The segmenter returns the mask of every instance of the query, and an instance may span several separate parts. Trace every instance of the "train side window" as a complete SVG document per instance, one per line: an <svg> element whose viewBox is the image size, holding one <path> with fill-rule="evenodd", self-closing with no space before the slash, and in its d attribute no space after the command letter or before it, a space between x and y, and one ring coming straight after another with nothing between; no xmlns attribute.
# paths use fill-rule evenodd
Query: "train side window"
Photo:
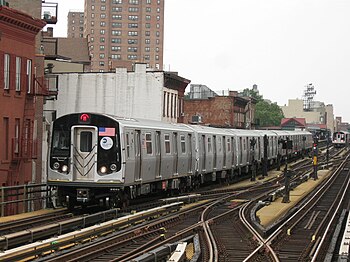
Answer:
<svg viewBox="0 0 350 262"><path fill-rule="evenodd" d="M129 140L130 138L129 133L126 133L126 157L129 158L130 158L130 140Z"/></svg>
<svg viewBox="0 0 350 262"><path fill-rule="evenodd" d="M153 151L152 150L152 134L150 133L146 133L146 151L148 155L152 155Z"/></svg>
<svg viewBox="0 0 350 262"><path fill-rule="evenodd" d="M208 143L208 152L209 154L212 150L212 148L211 137L208 137L208 141L207 139Z"/></svg>
<svg viewBox="0 0 350 262"><path fill-rule="evenodd" d="M171 153L170 150L170 136L169 134L165 134L164 137L165 148L165 152L166 154L170 154Z"/></svg>
<svg viewBox="0 0 350 262"><path fill-rule="evenodd" d="M80 151L83 152L91 152L92 150L92 132L84 131L80 133Z"/></svg>
<svg viewBox="0 0 350 262"><path fill-rule="evenodd" d="M219 135L218 140L219 153L220 152L222 151L222 139Z"/></svg>
<svg viewBox="0 0 350 262"><path fill-rule="evenodd" d="M227 138L227 152L231 152L231 147L230 138Z"/></svg>
<svg viewBox="0 0 350 262"><path fill-rule="evenodd" d="M184 155L186 152L186 145L185 136L183 135L180 136L181 146L181 151Z"/></svg>

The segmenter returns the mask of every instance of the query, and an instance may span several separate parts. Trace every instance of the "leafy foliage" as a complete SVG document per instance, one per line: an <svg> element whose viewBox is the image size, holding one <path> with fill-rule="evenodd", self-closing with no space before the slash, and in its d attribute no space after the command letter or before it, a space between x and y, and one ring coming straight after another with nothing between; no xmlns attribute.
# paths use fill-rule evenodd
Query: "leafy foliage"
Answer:
<svg viewBox="0 0 350 262"><path fill-rule="evenodd" d="M255 110L255 115L256 123L258 123L258 126L262 127L273 126L279 126L281 122L282 118L284 118L284 116L282 110L276 103L272 103L266 100L264 100L262 95L260 95L258 90L256 89L248 89L248 88L243 90L242 95L247 97L251 97L256 98L257 102Z"/></svg>

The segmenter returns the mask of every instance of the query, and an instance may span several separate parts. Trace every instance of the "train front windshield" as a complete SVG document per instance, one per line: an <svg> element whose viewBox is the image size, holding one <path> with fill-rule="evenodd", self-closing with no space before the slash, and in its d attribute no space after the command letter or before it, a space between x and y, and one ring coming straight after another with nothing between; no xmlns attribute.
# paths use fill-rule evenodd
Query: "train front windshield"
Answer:
<svg viewBox="0 0 350 262"><path fill-rule="evenodd" d="M64 157L68 157L70 152L70 131L62 130L54 130L53 132L52 151L52 156Z"/></svg>

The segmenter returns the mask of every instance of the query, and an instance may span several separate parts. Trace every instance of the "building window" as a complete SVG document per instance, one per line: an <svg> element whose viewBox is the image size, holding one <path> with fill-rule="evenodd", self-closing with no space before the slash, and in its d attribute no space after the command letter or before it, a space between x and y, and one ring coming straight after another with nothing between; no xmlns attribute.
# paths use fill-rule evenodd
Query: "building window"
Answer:
<svg viewBox="0 0 350 262"><path fill-rule="evenodd" d="M138 12L139 11L138 7L129 7L128 11L131 12Z"/></svg>
<svg viewBox="0 0 350 262"><path fill-rule="evenodd" d="M112 15L112 19L115 20L122 20L122 15Z"/></svg>
<svg viewBox="0 0 350 262"><path fill-rule="evenodd" d="M137 47L128 47L128 52L137 52Z"/></svg>
<svg viewBox="0 0 350 262"><path fill-rule="evenodd" d="M95 14L93 12L91 15L91 18L94 18L95 16Z"/></svg>
<svg viewBox="0 0 350 262"><path fill-rule="evenodd" d="M121 43L121 38L112 38L111 41L113 43Z"/></svg>
<svg viewBox="0 0 350 262"><path fill-rule="evenodd" d="M145 47L145 52L150 52L150 47Z"/></svg>
<svg viewBox="0 0 350 262"><path fill-rule="evenodd" d="M94 34L94 29L91 29L91 34Z"/></svg>
<svg viewBox="0 0 350 262"><path fill-rule="evenodd" d="M101 73L105 71L102 69L100 69L99 72L101 72ZM103 62L103 64L104 64L104 63Z"/></svg>
<svg viewBox="0 0 350 262"><path fill-rule="evenodd" d="M136 31L128 31L128 35L131 36L137 36L138 34L138 32Z"/></svg>
<svg viewBox="0 0 350 262"><path fill-rule="evenodd" d="M137 55L128 55L128 59L131 60L137 60Z"/></svg>
<svg viewBox="0 0 350 262"><path fill-rule="evenodd" d="M101 35L104 35L105 34L105 30L103 29L101 29L100 32Z"/></svg>
<svg viewBox="0 0 350 262"><path fill-rule="evenodd" d="M160 24L157 23L156 26L156 28L160 29L158 28L160 28Z"/></svg>
<svg viewBox="0 0 350 262"><path fill-rule="evenodd" d="M159 60L159 56L157 54L155 57L156 60Z"/></svg>
<svg viewBox="0 0 350 262"><path fill-rule="evenodd" d="M102 18L102 19L106 18L106 14L105 13L101 13L103 14L100 14L100 18Z"/></svg>
<svg viewBox="0 0 350 262"><path fill-rule="evenodd" d="M146 7L146 12L151 12L151 7Z"/></svg>
<svg viewBox="0 0 350 262"><path fill-rule="evenodd" d="M105 50L105 46L104 45L100 45L100 50Z"/></svg>
<svg viewBox="0 0 350 262"><path fill-rule="evenodd" d="M104 66L105 64L105 62L104 61L100 61L99 64L100 66Z"/></svg>
<svg viewBox="0 0 350 262"><path fill-rule="evenodd" d="M122 12L122 7L112 7L112 12Z"/></svg>
<svg viewBox="0 0 350 262"><path fill-rule="evenodd" d="M90 40L90 42L94 42L94 37L91 37Z"/></svg>
<svg viewBox="0 0 350 262"><path fill-rule="evenodd" d="M156 47L156 52L159 52L159 47Z"/></svg>
<svg viewBox="0 0 350 262"><path fill-rule="evenodd" d="M128 39L128 44L137 44L138 42L138 40L136 39Z"/></svg>
<svg viewBox="0 0 350 262"><path fill-rule="evenodd" d="M146 4L151 4L151 0L146 0Z"/></svg>
<svg viewBox="0 0 350 262"><path fill-rule="evenodd" d="M159 39L156 39L156 44L158 45L160 43Z"/></svg>
<svg viewBox="0 0 350 262"><path fill-rule="evenodd" d="M111 57L113 59L120 60L121 59L121 55L119 54L112 54Z"/></svg>
<svg viewBox="0 0 350 262"><path fill-rule="evenodd" d="M105 42L105 37L100 37L100 42L103 43Z"/></svg>
<svg viewBox="0 0 350 262"><path fill-rule="evenodd" d="M129 0L129 4L138 4L139 2L139 0Z"/></svg>
<svg viewBox="0 0 350 262"><path fill-rule="evenodd" d="M16 91L21 91L21 59L20 57L16 57L16 83L15 88L16 86Z"/></svg>
<svg viewBox="0 0 350 262"><path fill-rule="evenodd" d="M160 36L160 32L158 31L156 31L156 37L159 37Z"/></svg>
<svg viewBox="0 0 350 262"><path fill-rule="evenodd" d="M146 60L150 60L150 56L149 55L145 55L144 58Z"/></svg>
<svg viewBox="0 0 350 262"><path fill-rule="evenodd" d="M111 49L113 51L121 51L121 47L119 46L112 46Z"/></svg>
<svg viewBox="0 0 350 262"><path fill-rule="evenodd" d="M91 7L91 10L95 10L95 6L93 4Z"/></svg>
<svg viewBox="0 0 350 262"><path fill-rule="evenodd" d="M129 15L128 18L129 20L136 21L138 20L138 16L136 15Z"/></svg>
<svg viewBox="0 0 350 262"><path fill-rule="evenodd" d="M8 54L4 54L4 89L9 90L10 71L10 55Z"/></svg>
<svg viewBox="0 0 350 262"><path fill-rule="evenodd" d="M150 36L150 31L145 31L145 36Z"/></svg>
<svg viewBox="0 0 350 262"><path fill-rule="evenodd" d="M152 137L151 133L147 133L145 134L146 138L146 152L148 155L152 155Z"/></svg>
<svg viewBox="0 0 350 262"><path fill-rule="evenodd" d="M157 13L160 13L160 8L157 8Z"/></svg>
<svg viewBox="0 0 350 262"><path fill-rule="evenodd" d="M122 0L112 0L112 3L115 4L122 4Z"/></svg>
<svg viewBox="0 0 350 262"><path fill-rule="evenodd" d="M20 134L20 120L21 119L17 118L15 120L15 133L14 140L15 138L14 145L14 153L18 154L19 152L19 146L20 138L19 140Z"/></svg>
<svg viewBox="0 0 350 262"><path fill-rule="evenodd" d="M104 59L105 58L105 54L103 53L102 53L99 55L100 59Z"/></svg>
<svg viewBox="0 0 350 262"><path fill-rule="evenodd" d="M100 24L101 27L105 27L106 23L107 22L101 21Z"/></svg>
<svg viewBox="0 0 350 262"><path fill-rule="evenodd" d="M138 24L136 23L129 23L128 26L128 28L138 28Z"/></svg>
<svg viewBox="0 0 350 262"><path fill-rule="evenodd" d="M158 21L160 20L160 16L158 14L156 18L157 18L157 22Z"/></svg>
<svg viewBox="0 0 350 262"><path fill-rule="evenodd" d="M9 158L9 119L8 117L4 117L3 120L3 129L1 130L4 130L4 137L3 146L4 144L3 158L4 160L8 160Z"/></svg>
<svg viewBox="0 0 350 262"><path fill-rule="evenodd" d="M147 28L151 28L151 24L150 23L146 23L145 27Z"/></svg>
<svg viewBox="0 0 350 262"><path fill-rule="evenodd" d="M114 36L118 35L116 36L119 36L123 33L119 30L112 30L112 35Z"/></svg>
<svg viewBox="0 0 350 262"><path fill-rule="evenodd" d="M106 6L102 5L104 6L101 6L100 10L103 11L107 10L106 9Z"/></svg>
<svg viewBox="0 0 350 262"><path fill-rule="evenodd" d="M157 4L159 5L160 4L160 0L157 0Z"/></svg>
<svg viewBox="0 0 350 262"><path fill-rule="evenodd" d="M27 60L27 93L30 93L32 88L32 62L31 60Z"/></svg>
<svg viewBox="0 0 350 262"><path fill-rule="evenodd" d="M122 27L122 23L113 22L112 25L113 28L121 28Z"/></svg>
<svg viewBox="0 0 350 262"><path fill-rule="evenodd" d="M145 44L150 44L150 39L145 39Z"/></svg>
<svg viewBox="0 0 350 262"><path fill-rule="evenodd" d="M146 15L146 20L151 20L151 16L150 15Z"/></svg>

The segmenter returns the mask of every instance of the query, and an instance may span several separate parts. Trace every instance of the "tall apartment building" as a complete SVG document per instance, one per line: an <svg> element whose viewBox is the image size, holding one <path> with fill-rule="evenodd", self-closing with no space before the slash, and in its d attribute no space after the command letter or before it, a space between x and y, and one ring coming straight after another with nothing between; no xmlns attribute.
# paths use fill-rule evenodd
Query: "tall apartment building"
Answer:
<svg viewBox="0 0 350 262"><path fill-rule="evenodd" d="M68 19L68 21L67 26L68 24L67 33L67 37L70 38L83 38L84 28L84 12L74 11L69 11L67 19Z"/></svg>
<svg viewBox="0 0 350 262"><path fill-rule="evenodd" d="M85 0L84 13L84 37L88 37L89 48L92 64L92 71L110 71L117 67L125 67L130 70L135 62L141 62L146 63L148 68L155 70L163 70L163 50L164 28L164 0Z"/></svg>

